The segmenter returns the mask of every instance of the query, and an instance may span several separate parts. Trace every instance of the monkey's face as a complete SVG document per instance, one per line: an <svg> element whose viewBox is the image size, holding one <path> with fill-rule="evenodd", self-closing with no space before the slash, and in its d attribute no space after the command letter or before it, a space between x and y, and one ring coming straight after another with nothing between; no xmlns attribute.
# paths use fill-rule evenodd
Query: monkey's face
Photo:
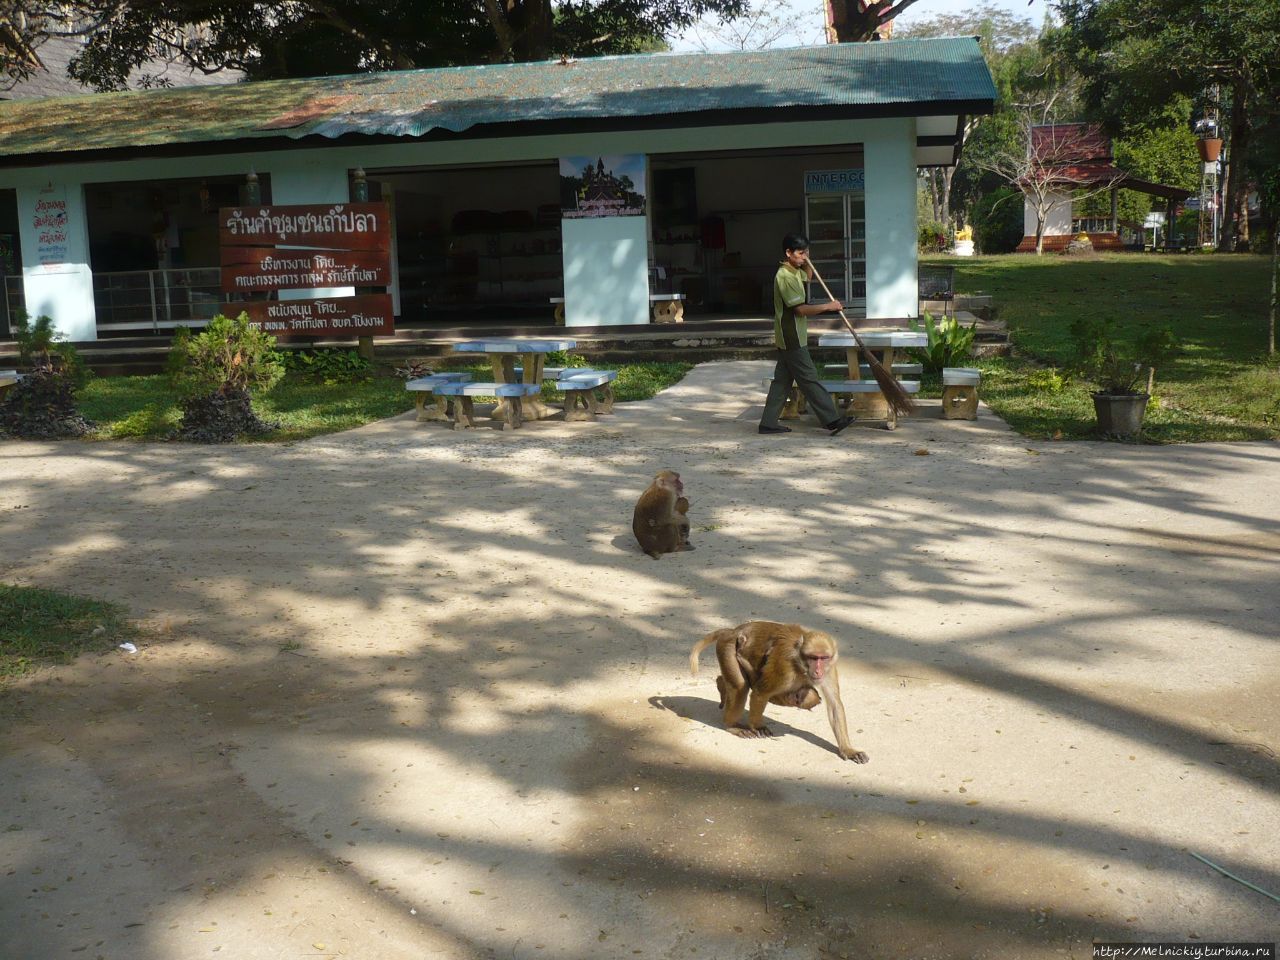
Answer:
<svg viewBox="0 0 1280 960"><path fill-rule="evenodd" d="M834 642L824 634L818 633L811 633L806 636L800 651L805 670L810 679L815 682L821 681L827 673L835 659L836 654Z"/></svg>
<svg viewBox="0 0 1280 960"><path fill-rule="evenodd" d="M659 486L673 490L677 496L683 496L683 484L678 473L664 470L658 473L655 479Z"/></svg>

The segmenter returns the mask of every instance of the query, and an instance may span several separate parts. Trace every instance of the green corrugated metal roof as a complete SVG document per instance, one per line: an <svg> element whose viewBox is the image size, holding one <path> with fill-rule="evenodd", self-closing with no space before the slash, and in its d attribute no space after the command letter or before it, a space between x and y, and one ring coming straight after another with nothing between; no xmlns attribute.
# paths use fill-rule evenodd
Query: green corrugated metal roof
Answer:
<svg viewBox="0 0 1280 960"><path fill-rule="evenodd" d="M846 108L848 113L915 114L919 104L935 104L934 114L988 108L996 93L976 41L971 38L893 41L718 54L660 54L394 72L237 84L225 86L128 92L0 104L0 156L9 157L287 137L366 135L420 137L438 129L460 133L481 125L517 125L531 121L633 120L722 111L807 107Z"/></svg>

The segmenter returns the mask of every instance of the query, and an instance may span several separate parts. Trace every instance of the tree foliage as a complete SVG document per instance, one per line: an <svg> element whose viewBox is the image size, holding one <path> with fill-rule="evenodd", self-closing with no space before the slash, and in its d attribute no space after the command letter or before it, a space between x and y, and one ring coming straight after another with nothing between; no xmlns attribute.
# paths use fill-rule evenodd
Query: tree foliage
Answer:
<svg viewBox="0 0 1280 960"><path fill-rule="evenodd" d="M1016 103L1034 98L1057 79L1038 47L1039 30L1029 18L1017 16L987 1L962 14L936 14L895 27L895 38L925 38L955 36L977 36L997 89L995 115L969 118L962 133L962 150L958 166L926 170L923 175L925 188L932 201L932 217L950 224L970 216L966 213L981 196L999 187L999 179L985 170L980 160L993 154L1017 150L1017 128L1010 112Z"/></svg>
<svg viewBox="0 0 1280 960"><path fill-rule="evenodd" d="M73 0L64 4L43 0L0 0L0 48L16 72L45 35L84 34L88 43L69 69L74 78L98 90L122 89L131 70L154 60L180 62L209 73L232 67L255 79L344 74L369 71L547 59L557 55L581 56L649 50L665 36L687 28L703 16L735 17L743 12L747 0L389 0L179 0Z"/></svg>
<svg viewBox="0 0 1280 960"><path fill-rule="evenodd" d="M1235 210L1246 187L1244 182L1254 128L1273 111L1280 88L1280 0L1056 0L1055 6L1063 24L1050 39L1051 49L1074 67L1081 78L1083 100L1091 116L1107 124L1113 132L1145 125L1165 111L1172 95L1192 100L1201 99L1215 86L1226 121L1228 145L1227 209ZM1233 248L1232 230L1223 231L1223 249Z"/></svg>

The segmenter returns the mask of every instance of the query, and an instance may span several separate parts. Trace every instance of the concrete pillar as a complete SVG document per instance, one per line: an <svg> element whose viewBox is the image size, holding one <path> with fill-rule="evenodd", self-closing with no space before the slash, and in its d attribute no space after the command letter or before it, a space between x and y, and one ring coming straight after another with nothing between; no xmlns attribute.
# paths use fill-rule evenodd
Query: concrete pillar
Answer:
<svg viewBox="0 0 1280 960"><path fill-rule="evenodd" d="M863 143L865 176L866 228L867 319L900 319L918 316L918 293L916 180L917 176L915 161L916 126L914 118L901 118L867 122L868 133Z"/></svg>
<svg viewBox="0 0 1280 960"><path fill-rule="evenodd" d="M34 318L44 314L51 317L58 332L73 342L97 340L97 331L87 224L87 213L82 182L46 180L16 186L24 292L27 312Z"/></svg>

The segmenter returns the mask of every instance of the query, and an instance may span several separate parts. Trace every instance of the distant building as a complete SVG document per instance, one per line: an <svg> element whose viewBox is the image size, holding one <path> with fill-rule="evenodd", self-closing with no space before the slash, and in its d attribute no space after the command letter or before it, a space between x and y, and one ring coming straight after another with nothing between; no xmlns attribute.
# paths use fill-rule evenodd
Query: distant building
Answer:
<svg viewBox="0 0 1280 960"><path fill-rule="evenodd" d="M1061 181L1058 200L1049 212L1043 231L1043 251L1061 252L1073 238L1083 233L1088 236L1095 250L1119 250L1124 248L1117 208L1117 190L1124 188L1162 198L1170 204L1187 200L1191 191L1139 179L1115 167L1111 140L1097 126L1078 123L1064 123L1032 127L1028 149L1032 157L1039 158L1042 166L1057 171ZM1074 215L1071 197L1075 190L1097 190L1110 183L1110 215L1102 217L1078 217ZM1027 196L1024 206L1024 237L1016 252L1035 252L1037 215L1035 203ZM1139 232L1142 225L1134 225Z"/></svg>

